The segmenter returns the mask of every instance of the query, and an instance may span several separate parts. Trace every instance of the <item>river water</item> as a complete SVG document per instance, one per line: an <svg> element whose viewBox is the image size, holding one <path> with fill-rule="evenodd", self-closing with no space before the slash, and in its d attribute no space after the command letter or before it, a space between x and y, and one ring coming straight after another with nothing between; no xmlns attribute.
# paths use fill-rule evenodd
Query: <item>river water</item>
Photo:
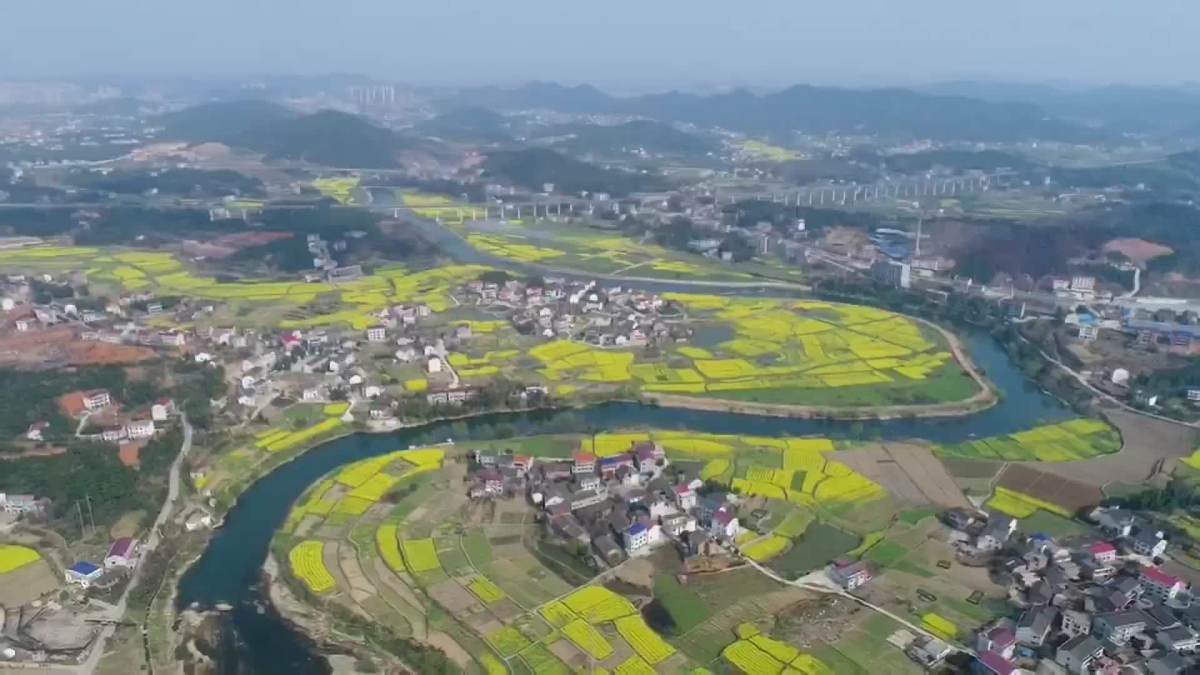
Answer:
<svg viewBox="0 0 1200 675"><path fill-rule="evenodd" d="M441 441L462 430L479 432L499 423L510 425L520 436L545 431L562 432L567 425L579 432L638 426L760 436L822 436L832 438L926 439L938 442L955 442L977 437L1007 433L1071 417L1071 411L1031 386L1013 366L1002 349L987 335L980 333L966 335L964 341L975 361L1003 394L999 405L970 416L945 419L910 419L860 423L777 418L663 408L630 403L612 403L576 410L484 415L461 423L439 422L386 434L358 434L325 443L282 466L252 485L241 497L196 563L189 569L180 583L178 605L210 608L225 602L233 607L229 617L237 646L225 670L229 672L299 675L325 672L326 662L308 647L307 642L271 611L267 611L259 579L273 533L282 524L291 505L308 486L340 465L413 445Z"/></svg>

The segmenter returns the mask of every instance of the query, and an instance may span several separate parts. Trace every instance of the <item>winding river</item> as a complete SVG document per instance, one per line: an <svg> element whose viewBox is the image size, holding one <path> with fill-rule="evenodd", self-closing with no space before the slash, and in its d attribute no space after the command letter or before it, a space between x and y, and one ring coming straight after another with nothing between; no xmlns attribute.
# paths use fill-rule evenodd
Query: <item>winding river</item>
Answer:
<svg viewBox="0 0 1200 675"><path fill-rule="evenodd" d="M629 403L614 403L574 410L484 415L461 422L438 422L385 434L357 434L325 443L280 467L248 488L196 563L187 572L179 585L178 606L210 608L222 603L233 606L229 618L236 647L223 671L300 675L326 672L327 664L288 625L268 608L259 579L273 533L281 524L294 501L311 484L340 465L417 444L443 441L456 433L475 436L500 423L510 426L519 435L562 430L568 425L577 430L643 426L668 429L686 429L714 433L777 436L817 435L834 438L926 439L943 443L1011 432L1072 417L1071 411L1031 386L1013 366L1002 349L987 334L975 333L964 337L975 361L1003 394L999 404L975 415L948 419L905 419L860 423L774 418L662 408Z"/></svg>

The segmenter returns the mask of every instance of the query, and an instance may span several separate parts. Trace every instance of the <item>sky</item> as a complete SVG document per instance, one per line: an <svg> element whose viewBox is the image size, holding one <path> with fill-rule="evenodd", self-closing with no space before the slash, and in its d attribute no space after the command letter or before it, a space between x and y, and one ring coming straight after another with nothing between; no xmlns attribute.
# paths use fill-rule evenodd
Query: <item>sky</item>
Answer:
<svg viewBox="0 0 1200 675"><path fill-rule="evenodd" d="M1176 84L1195 79L1200 43L1193 35L1200 24L1200 3L1188 0L840 0L817 3L801 0L52 0L5 1L0 28L0 79L168 76L208 78L359 73L390 81L423 84L512 84L537 79L573 83L588 82L616 90L744 86L769 87L802 82L859 86L918 84L958 79L1095 84Z"/></svg>

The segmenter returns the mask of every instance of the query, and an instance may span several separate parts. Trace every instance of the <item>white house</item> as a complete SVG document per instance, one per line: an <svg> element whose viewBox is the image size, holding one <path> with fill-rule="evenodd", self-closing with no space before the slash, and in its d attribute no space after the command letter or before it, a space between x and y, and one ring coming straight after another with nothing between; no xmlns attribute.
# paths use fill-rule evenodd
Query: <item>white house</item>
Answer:
<svg viewBox="0 0 1200 675"><path fill-rule="evenodd" d="M125 429L126 436L131 439L144 439L152 437L156 431L153 419L133 419L128 422Z"/></svg>
<svg viewBox="0 0 1200 675"><path fill-rule="evenodd" d="M366 331L366 336L368 341L377 343L386 341L386 327L381 325L370 326Z"/></svg>
<svg viewBox="0 0 1200 675"><path fill-rule="evenodd" d="M175 410L173 399L163 398L155 402L151 407L151 418L155 421L166 421Z"/></svg>
<svg viewBox="0 0 1200 675"><path fill-rule="evenodd" d="M649 531L647 527L640 523L635 523L628 528L626 535L626 547L629 554L631 555L644 549L649 545Z"/></svg>
<svg viewBox="0 0 1200 675"><path fill-rule="evenodd" d="M680 509L684 511L688 511L696 506L697 502L697 495L690 485L685 484L675 486L674 491L677 504Z"/></svg>
<svg viewBox="0 0 1200 675"><path fill-rule="evenodd" d="M739 522L733 507L729 505L725 505L713 513L710 525L710 534L716 538L724 538L731 539L735 538L740 529Z"/></svg>
<svg viewBox="0 0 1200 675"><path fill-rule="evenodd" d="M92 411L108 406L111 402L111 397L109 393L106 389L98 389L82 392L82 400L86 409Z"/></svg>
<svg viewBox="0 0 1200 675"><path fill-rule="evenodd" d="M26 435L27 440L34 441L40 441L44 440L43 433L49 426L49 422L43 421L34 422L27 430Z"/></svg>
<svg viewBox="0 0 1200 675"><path fill-rule="evenodd" d="M3 512L17 514L38 512L42 510L42 506L34 495L24 495L0 493L0 508Z"/></svg>

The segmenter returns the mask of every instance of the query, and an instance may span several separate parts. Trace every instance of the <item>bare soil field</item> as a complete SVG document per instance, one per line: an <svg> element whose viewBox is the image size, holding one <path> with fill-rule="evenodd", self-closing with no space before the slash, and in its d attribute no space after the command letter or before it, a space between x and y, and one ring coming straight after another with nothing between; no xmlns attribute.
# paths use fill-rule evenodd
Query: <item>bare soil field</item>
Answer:
<svg viewBox="0 0 1200 675"><path fill-rule="evenodd" d="M43 560L38 560L14 571L0 576L0 606L10 608L18 607L37 599L59 587L58 579L52 572L48 564Z"/></svg>
<svg viewBox="0 0 1200 675"><path fill-rule="evenodd" d="M1159 474L1170 474L1179 458L1188 456L1195 448L1198 438L1198 430L1182 425L1155 419L1123 410L1109 409L1104 412L1105 417L1120 431L1124 443L1119 453L1080 461L1042 464L1028 462L1042 471L1089 484L1098 488L1117 482L1140 484Z"/></svg>
<svg viewBox="0 0 1200 675"><path fill-rule="evenodd" d="M1106 242L1103 246L1103 251L1120 253L1136 264L1140 265L1154 258L1172 254L1174 250L1167 246L1137 238L1118 238Z"/></svg>
<svg viewBox="0 0 1200 675"><path fill-rule="evenodd" d="M468 610L477 609L478 602L472 594L455 581L451 579L434 584L427 589L428 595L451 614L458 615L465 614Z"/></svg>
<svg viewBox="0 0 1200 675"><path fill-rule="evenodd" d="M1104 496L1099 486L1071 479L1061 475L1040 470L1029 465L1015 464L1006 467L999 477L998 485L1061 506L1066 509L1073 511L1099 503Z"/></svg>
<svg viewBox="0 0 1200 675"><path fill-rule="evenodd" d="M915 504L932 504L945 507L969 507L970 505L950 474L928 448L913 444L895 443L883 443L863 448L832 453L834 458L881 485L897 500Z"/></svg>
<svg viewBox="0 0 1200 675"><path fill-rule="evenodd" d="M157 354L152 349L127 345L118 345L77 339L77 330L71 326L61 326L48 329L23 333L11 333L0 339L0 365L30 368L58 367L69 365L131 364L157 359Z"/></svg>

